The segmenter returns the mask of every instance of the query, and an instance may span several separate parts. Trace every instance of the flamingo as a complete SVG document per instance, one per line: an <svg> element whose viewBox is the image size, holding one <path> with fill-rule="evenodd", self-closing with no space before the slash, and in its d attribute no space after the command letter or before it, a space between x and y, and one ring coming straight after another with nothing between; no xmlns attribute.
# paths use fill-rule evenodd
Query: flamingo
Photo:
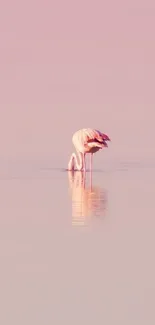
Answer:
<svg viewBox="0 0 155 325"><path fill-rule="evenodd" d="M105 147L108 147L107 142L107 141L111 141L109 137L101 132L95 129L87 128L83 129L81 129L77 131L73 134L72 140L73 144L74 145L77 152L77 157L75 153L72 153L68 165L68 170L75 170L73 165L76 165L76 169L80 171L86 171L86 166L85 157L87 153L90 153L90 171L92 171L92 157L94 153ZM77 158L78 155L78 160Z"/></svg>

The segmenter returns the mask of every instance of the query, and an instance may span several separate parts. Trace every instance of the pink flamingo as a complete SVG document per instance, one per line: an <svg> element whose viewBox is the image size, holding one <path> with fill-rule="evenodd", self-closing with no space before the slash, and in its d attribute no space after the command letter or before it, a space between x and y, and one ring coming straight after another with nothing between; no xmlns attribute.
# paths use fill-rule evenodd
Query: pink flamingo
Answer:
<svg viewBox="0 0 155 325"><path fill-rule="evenodd" d="M101 132L95 129L88 128L86 129L82 129L75 132L72 138L72 141L76 149L79 160L79 163L75 153L72 153L71 157L68 164L68 170L74 170L74 166L76 163L76 166L77 170L82 171L86 171L86 167L85 156L88 153L90 153L90 169L92 172L92 157L94 153L103 148L108 146L106 141L111 141L109 137Z"/></svg>

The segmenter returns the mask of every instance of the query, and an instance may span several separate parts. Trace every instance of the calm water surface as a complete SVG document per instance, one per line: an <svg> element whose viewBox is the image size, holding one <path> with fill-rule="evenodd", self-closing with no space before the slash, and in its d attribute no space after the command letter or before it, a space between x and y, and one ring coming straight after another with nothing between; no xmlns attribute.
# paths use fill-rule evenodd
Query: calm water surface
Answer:
<svg viewBox="0 0 155 325"><path fill-rule="evenodd" d="M0 170L0 245L1 267L0 288L1 306L0 323L4 325L51 324L75 324L120 325L155 324L154 300L155 296L155 267L154 256L155 238L154 234L155 224L155 164L139 162L122 162L93 171L92 180L88 171L86 175L86 180L81 172L70 173L62 169L47 168L46 163L32 166L28 163L22 164L9 164Z"/></svg>

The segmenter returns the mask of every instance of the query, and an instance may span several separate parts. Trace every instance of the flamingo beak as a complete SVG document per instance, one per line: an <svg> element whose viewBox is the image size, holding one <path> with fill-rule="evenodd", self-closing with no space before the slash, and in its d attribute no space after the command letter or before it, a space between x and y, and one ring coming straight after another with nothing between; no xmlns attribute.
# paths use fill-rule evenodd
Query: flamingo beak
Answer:
<svg viewBox="0 0 155 325"><path fill-rule="evenodd" d="M106 141L111 141L111 140L107 135L107 137Z"/></svg>
<svg viewBox="0 0 155 325"><path fill-rule="evenodd" d="M106 141L111 141L111 140L105 133L103 139Z"/></svg>
<svg viewBox="0 0 155 325"><path fill-rule="evenodd" d="M107 145L106 140L103 140L103 143L104 147L108 147L108 143Z"/></svg>
<svg viewBox="0 0 155 325"><path fill-rule="evenodd" d="M111 141L111 140L105 133L103 136L103 141L104 147L108 147L107 141Z"/></svg>

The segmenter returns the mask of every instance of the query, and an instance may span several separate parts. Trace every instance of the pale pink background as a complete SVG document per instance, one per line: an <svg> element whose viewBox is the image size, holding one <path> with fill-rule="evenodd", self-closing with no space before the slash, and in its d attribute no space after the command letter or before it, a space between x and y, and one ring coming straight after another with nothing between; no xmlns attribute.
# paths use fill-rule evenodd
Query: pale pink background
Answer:
<svg viewBox="0 0 155 325"><path fill-rule="evenodd" d="M5 325L104 325L155 325L154 303L155 299L155 269L154 256L155 238L154 234L155 224L154 190L155 186L155 152L154 148L155 130L155 0L131 0L95 1L83 0L41 1L1 0L0 9L0 249L0 324ZM112 139L109 149L96 154L94 161L93 180L94 191L81 188L80 173L76 174L78 186L69 187L68 174L61 169L67 166L69 155L72 149L71 137L73 132L82 127L92 127L97 128L108 134ZM101 209L100 217L94 214ZM81 219L86 225L80 227ZM87 211L81 217L81 211ZM90 216L85 215L89 209Z"/></svg>
<svg viewBox="0 0 155 325"><path fill-rule="evenodd" d="M153 155L154 143L155 97L154 93L155 75L155 2L150 0L146 1L133 0L129 1L76 1L19 1L21 0L7 1L2 0L0 8L0 109L1 113L0 126L0 139L1 157L8 157L16 159L20 157L54 157L63 159L63 165L67 163L71 148L71 137L73 132L82 127L94 127L108 133L113 141L108 155L133 157Z"/></svg>

